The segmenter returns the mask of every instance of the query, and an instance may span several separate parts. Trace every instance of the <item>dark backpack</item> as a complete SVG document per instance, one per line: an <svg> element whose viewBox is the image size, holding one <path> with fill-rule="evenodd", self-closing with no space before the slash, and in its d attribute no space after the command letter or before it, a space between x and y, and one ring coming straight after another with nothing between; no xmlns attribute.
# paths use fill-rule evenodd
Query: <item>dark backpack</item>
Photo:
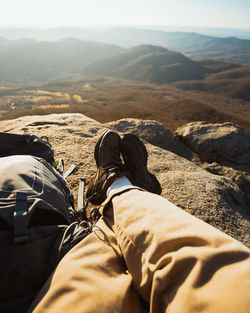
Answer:
<svg viewBox="0 0 250 313"><path fill-rule="evenodd" d="M84 228L74 221L73 198L65 180L45 159L36 157L41 153L48 161L53 162L53 152L49 144L35 136L7 134L0 134L0 191L0 271L1 275L0 296L0 312L12 313L16 312L21 313L27 311L34 298L56 266L60 260L69 250L89 233L89 229ZM16 150L11 143L17 142ZM21 150L26 155L19 155ZM16 155L7 156L10 152ZM3 142L9 138L9 142ZM37 155L35 157L27 154Z"/></svg>
<svg viewBox="0 0 250 313"><path fill-rule="evenodd" d="M25 135L0 132L0 157L15 155L30 155L42 158L51 164L54 162L54 153L52 148L49 142L47 137L43 137L41 138L35 135L23 134Z"/></svg>

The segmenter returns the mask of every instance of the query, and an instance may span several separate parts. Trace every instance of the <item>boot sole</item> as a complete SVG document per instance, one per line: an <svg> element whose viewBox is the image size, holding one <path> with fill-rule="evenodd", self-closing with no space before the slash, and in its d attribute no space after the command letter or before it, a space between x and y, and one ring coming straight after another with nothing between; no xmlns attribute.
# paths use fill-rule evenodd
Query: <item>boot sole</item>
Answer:
<svg viewBox="0 0 250 313"><path fill-rule="evenodd" d="M127 157L126 156L126 151L129 151L132 146L135 150L140 149L142 152L142 157L137 162L133 164L134 166L132 167L136 167L140 169L141 176L143 176L147 179L145 179L143 184L137 183L139 179L135 179L135 184L149 191L157 194L161 194L162 190L160 184L157 179L153 174L149 172L147 168L148 154L145 146L141 140L136 136L132 134L125 134L121 140L121 149L125 164L127 161L128 165L131 165Z"/></svg>
<svg viewBox="0 0 250 313"><path fill-rule="evenodd" d="M112 131L108 130L104 132L98 140L95 146L94 152L94 156L96 163L98 169L100 166L99 153L99 149L107 135ZM86 194L87 198L90 198L92 195L92 200L91 198L90 202L95 205L100 205L103 201L97 193L94 197L92 188L95 180L97 176L97 172L96 175L93 181L91 181Z"/></svg>
<svg viewBox="0 0 250 313"><path fill-rule="evenodd" d="M126 147L130 147L133 146L138 149L139 149L143 152L143 156L140 160L140 167L144 169L143 170L147 171L147 167L148 155L146 148L142 141L136 136L132 134L125 134L121 140L121 149L122 153L126 160L126 151L129 149Z"/></svg>
<svg viewBox="0 0 250 313"><path fill-rule="evenodd" d="M99 157L99 148L102 143L104 139L108 134L111 131L109 130L108 130L104 132L97 142L94 150L94 156L97 166L98 168L100 164Z"/></svg>

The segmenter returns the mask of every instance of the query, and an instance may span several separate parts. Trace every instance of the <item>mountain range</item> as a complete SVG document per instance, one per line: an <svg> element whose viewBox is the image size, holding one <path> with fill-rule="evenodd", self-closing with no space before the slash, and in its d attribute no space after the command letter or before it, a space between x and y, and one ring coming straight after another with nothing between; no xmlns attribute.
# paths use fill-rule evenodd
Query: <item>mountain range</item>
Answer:
<svg viewBox="0 0 250 313"><path fill-rule="evenodd" d="M67 38L53 42L47 41L39 41L28 38L16 40L9 40L5 38L0 38L0 82L27 82L56 79L58 80L85 77L95 77L106 76L160 84L171 83L180 89L202 91L222 94L247 101L250 101L250 65L241 65L236 63L210 59L194 60L178 52L170 50L160 46L145 44L125 49L119 46L104 43ZM220 40L229 42L229 38ZM246 45L249 41L243 40ZM236 44L235 50L239 49ZM185 45L185 39L182 44Z"/></svg>
<svg viewBox="0 0 250 313"><path fill-rule="evenodd" d="M180 80L201 79L206 71L205 67L198 62L194 61L180 53L168 50L162 47L147 45L140 45L133 48L123 50L111 56L104 57L90 63L83 68L83 74L87 74L93 76L110 76L142 81L158 83L169 83Z"/></svg>
<svg viewBox="0 0 250 313"><path fill-rule="evenodd" d="M88 42L77 39L69 38L63 39L55 42L39 41L27 38L13 41L7 40L4 38L0 38L0 81L34 81L52 79L60 79L72 77L70 75L76 76L80 72L79 70L81 67L97 57L120 51L120 47L113 45L104 44L95 42Z"/></svg>
<svg viewBox="0 0 250 313"><path fill-rule="evenodd" d="M234 37L220 37L204 35L196 32L184 31L170 31L166 28L156 29L151 29L146 27L144 28L122 27L98 27L72 28L68 27L60 28L0 28L0 37L4 37L10 39L30 38L45 41L57 41L64 38L75 38L86 41L93 41L102 42L108 44L116 45L127 48L143 44L159 45L171 50L176 50L192 58L198 59L205 58L218 59L230 62L235 62L241 64L250 63L250 40L241 39ZM240 33L233 31L233 35ZM246 36L245 38L250 38Z"/></svg>
<svg viewBox="0 0 250 313"><path fill-rule="evenodd" d="M197 81L199 80L193 81L195 80L183 81L175 82L174 85L179 88L185 90L195 90L209 92L228 96L234 98L238 98L246 101L250 101L250 65L235 66L235 68L233 63L232 67L216 73L209 73L205 75L203 80Z"/></svg>
<svg viewBox="0 0 250 313"><path fill-rule="evenodd" d="M178 51L192 58L199 59L209 58L222 60L229 62L235 62L241 64L250 63L250 40L244 40L233 37L223 38L203 35L193 32L189 33L185 32L169 32L153 30L122 28L114 28L91 33L93 40L101 41L105 40L106 43L113 44L117 44L124 47L132 47L136 45L145 44L159 45L169 49ZM86 35L82 38L86 39Z"/></svg>

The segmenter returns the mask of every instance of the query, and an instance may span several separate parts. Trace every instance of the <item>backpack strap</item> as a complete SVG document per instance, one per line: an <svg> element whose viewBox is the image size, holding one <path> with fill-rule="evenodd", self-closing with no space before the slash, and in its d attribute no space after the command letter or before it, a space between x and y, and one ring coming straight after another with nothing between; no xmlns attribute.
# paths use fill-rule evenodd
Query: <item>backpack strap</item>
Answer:
<svg viewBox="0 0 250 313"><path fill-rule="evenodd" d="M28 212L27 194L22 192L17 192L16 195L16 203L13 214L13 221L14 233L13 231L14 237L14 242L20 244L25 243L29 241L28 232L28 223L29 219L28 216L29 210Z"/></svg>
<svg viewBox="0 0 250 313"><path fill-rule="evenodd" d="M84 190L86 182L86 179L84 177L80 177L78 193L78 204L77 202L78 211L80 211L84 209L85 208L84 201Z"/></svg>
<svg viewBox="0 0 250 313"><path fill-rule="evenodd" d="M73 173L76 168L76 165L75 164L71 164L70 168L63 174L64 179L66 179L69 175Z"/></svg>

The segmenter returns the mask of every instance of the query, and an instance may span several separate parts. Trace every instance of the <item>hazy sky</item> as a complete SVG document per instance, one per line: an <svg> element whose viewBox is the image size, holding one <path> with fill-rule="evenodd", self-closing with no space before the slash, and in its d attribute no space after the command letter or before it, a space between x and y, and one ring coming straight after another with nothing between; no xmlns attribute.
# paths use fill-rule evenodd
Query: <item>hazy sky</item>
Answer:
<svg viewBox="0 0 250 313"><path fill-rule="evenodd" d="M45 25L56 26L69 25L82 26L88 24L103 24L107 25L120 24L146 24L190 26L202 26L240 28L250 28L250 0L0 0L0 25L17 25L21 26L26 25Z"/></svg>

